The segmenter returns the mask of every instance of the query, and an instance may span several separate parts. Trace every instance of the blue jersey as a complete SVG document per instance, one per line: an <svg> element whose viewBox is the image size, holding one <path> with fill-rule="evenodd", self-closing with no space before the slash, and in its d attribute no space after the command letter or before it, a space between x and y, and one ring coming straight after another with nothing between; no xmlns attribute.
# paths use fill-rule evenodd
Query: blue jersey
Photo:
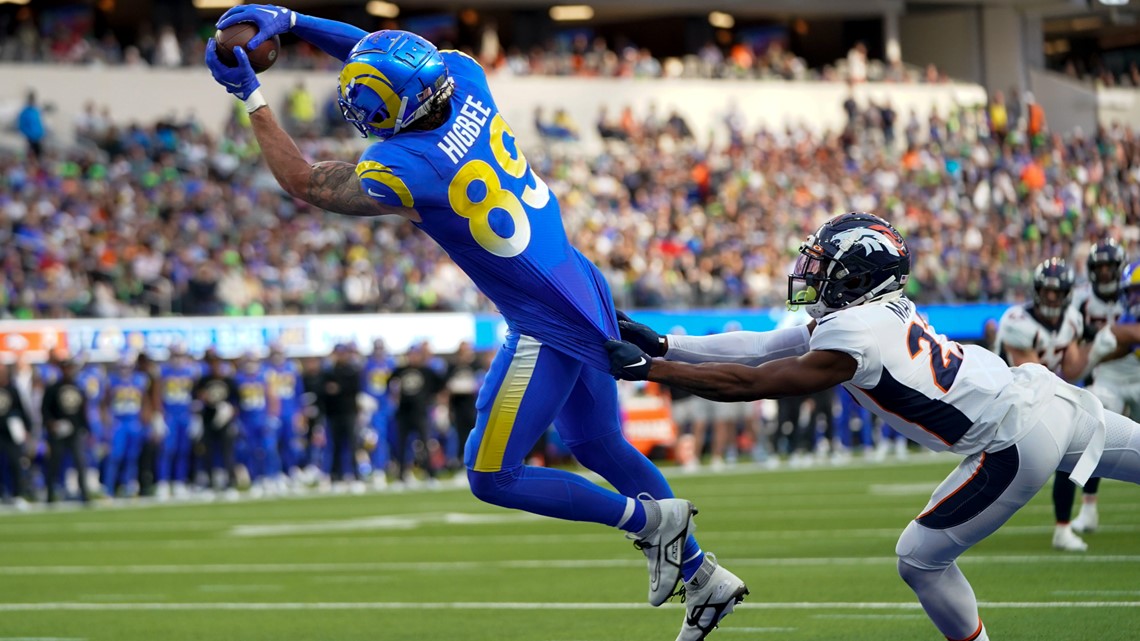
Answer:
<svg viewBox="0 0 1140 641"><path fill-rule="evenodd" d="M269 384L280 405L280 414L284 417L292 416L301 410L304 390L302 377L296 363L287 360L280 365L270 364L267 368Z"/></svg>
<svg viewBox="0 0 1140 641"><path fill-rule="evenodd" d="M396 362L392 357L386 356L379 358L370 356L365 363L362 374L363 380L361 389L378 401L381 407L386 407L389 400L388 381L393 371L396 367Z"/></svg>
<svg viewBox="0 0 1140 641"><path fill-rule="evenodd" d="M200 374L200 369L190 364L175 364L165 363L160 367L161 386L160 390L164 411L168 413L188 413L193 400L192 394L197 380Z"/></svg>
<svg viewBox="0 0 1140 641"><path fill-rule="evenodd" d="M61 375L59 367L51 363L44 363L36 366L36 374L43 387L45 388L55 383L60 379Z"/></svg>
<svg viewBox="0 0 1140 641"><path fill-rule="evenodd" d="M241 415L251 418L265 416L269 408L268 400L269 396L268 379L265 368L259 367L256 372L250 373L241 368L234 377L238 390L238 410Z"/></svg>
<svg viewBox="0 0 1140 641"><path fill-rule="evenodd" d="M499 309L512 331L528 336L608 372L608 359L602 345L607 338L619 336L609 287L600 271L570 244L562 224L558 201L539 177L530 168L511 131L494 103L484 71L472 58L457 52L441 53L455 84L451 117L440 127L427 131L408 130L366 149L356 168L364 190L382 204L413 208L422 219L416 225L434 239Z"/></svg>
<svg viewBox="0 0 1140 641"><path fill-rule="evenodd" d="M142 372L133 371L125 375L115 371L109 375L107 391L110 401L110 412L113 417L120 418L136 418L140 416L144 399L147 393L149 381L148 377Z"/></svg>
<svg viewBox="0 0 1140 641"><path fill-rule="evenodd" d="M83 389L87 399L87 416L89 423L97 425L102 423L100 416L100 407L107 388L107 376L100 365L86 365L77 376L77 384Z"/></svg>

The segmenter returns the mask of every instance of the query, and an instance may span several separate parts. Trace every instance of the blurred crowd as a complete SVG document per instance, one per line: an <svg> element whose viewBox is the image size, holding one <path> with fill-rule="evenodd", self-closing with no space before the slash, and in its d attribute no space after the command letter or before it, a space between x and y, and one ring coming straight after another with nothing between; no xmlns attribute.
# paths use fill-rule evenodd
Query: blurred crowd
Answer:
<svg viewBox="0 0 1140 641"><path fill-rule="evenodd" d="M517 75L595 76L600 77L675 77L806 80L835 80L938 83L948 79L933 65L920 69L904 65L897 55L885 61L868 58L866 45L857 42L845 57L818 68L810 68L805 60L787 49L784 38L734 39L730 36L708 41L697 49L680 56L657 56L626 38L613 39L570 32L533 47L503 46L494 23L485 24L474 48L441 41L441 48L458 48L478 58L490 72ZM203 65L206 39L214 34L211 24L204 22L196 29L141 25L137 37L130 43L121 43L110 30L96 37L87 22L56 22L49 28L39 25L31 12L21 13L8 29L10 36L0 40L0 62L44 62L56 64L101 65L172 68ZM288 41L279 60L280 68L332 70L339 67L339 63L308 43ZM391 21L389 26L399 28L401 24Z"/></svg>
<svg viewBox="0 0 1140 641"><path fill-rule="evenodd" d="M801 239L838 211L871 210L895 222L915 251L908 293L919 302L1015 301L1024 295L1032 266L1047 256L1079 258L1091 242L1110 235L1131 250L1140 236L1140 140L1134 130L1115 125L1088 132L1053 132L1032 96L993 95L989 103L919 116L896 111L891 104L846 99L847 126L821 135L794 125L778 131L752 125L740 105L728 105L715 122L690 123L679 114L658 109L602 111L593 125L602 140L600 153L575 141L581 128L564 113L536 114L536 125L549 143L527 151L528 159L557 195L571 240L604 272L621 307L779 306L785 298L785 276ZM434 243L409 225L331 215L286 197L264 167L243 114L237 113L221 137L210 136L190 115L146 124L117 122L112 114L90 103L74 124L79 145L43 145L42 117L32 96L19 118L28 148L0 151L0 263L0 317L106 317L152 315L229 315L377 311L493 311L492 307ZM279 111L308 157L354 160L363 147L334 112L299 84ZM710 130L716 143L697 143L691 133L696 125Z"/></svg>
<svg viewBox="0 0 1140 641"><path fill-rule="evenodd" d="M425 342L414 346L398 358L387 353L379 340L368 354L359 353L353 344L338 345L328 358L289 359L277 345L266 354L249 353L227 360L210 351L196 359L176 346L162 363L143 355L124 354L116 363L85 363L81 355L55 354L48 363L0 365L0 495L21 508L30 500L82 499L149 496L167 500L201 495L231 499L240 497L239 488L252 497L315 490L343 492L439 485L439 478L462 470L463 444L475 424L475 395L489 365L489 354L478 354L466 343L446 359L431 353ZM541 444L535 454L542 460Z"/></svg>
<svg viewBox="0 0 1140 641"><path fill-rule="evenodd" d="M1098 58L1094 57L1090 60L1071 59L1064 62L1057 70L1071 78L1082 80L1091 81L1103 87L1140 88L1140 64L1133 62L1129 63L1126 69L1118 73L1114 73L1111 68Z"/></svg>

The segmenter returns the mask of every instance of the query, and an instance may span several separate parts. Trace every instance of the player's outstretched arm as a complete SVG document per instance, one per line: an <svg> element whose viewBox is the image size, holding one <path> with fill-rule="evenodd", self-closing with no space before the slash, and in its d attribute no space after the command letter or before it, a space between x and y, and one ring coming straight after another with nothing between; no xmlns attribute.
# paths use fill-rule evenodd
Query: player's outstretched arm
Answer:
<svg viewBox="0 0 1140 641"><path fill-rule="evenodd" d="M703 336L680 336L670 335L666 337L667 349L665 355L666 360L688 363L734 363L754 367L779 359L800 356L808 353L811 334L815 326L814 319L809 325L786 328L763 332L741 331Z"/></svg>
<svg viewBox="0 0 1140 641"><path fill-rule="evenodd" d="M241 5L230 9L218 20L216 27L220 30L239 23L248 22L255 23L259 32L249 40L247 47L252 50L268 39L283 33L291 33L295 35L341 61L345 61L352 48L368 34L362 29L342 22L318 18L295 12L287 8L273 5Z"/></svg>
<svg viewBox="0 0 1140 641"><path fill-rule="evenodd" d="M628 380L648 380L679 388L711 400L729 402L803 395L818 392L850 380L855 374L858 365L853 357L845 353L828 350L815 350L798 357L780 359L755 367L731 363L690 364L649 358L633 344L619 341L610 341L605 344L610 357L611 371L616 377Z"/></svg>
<svg viewBox="0 0 1140 641"><path fill-rule="evenodd" d="M813 319L808 325L763 332L740 331L704 336L661 335L647 325L635 321L619 309L617 315L622 340L632 343L653 357L663 357L669 360L690 363L721 362L757 366L766 362L807 353L811 334L816 324Z"/></svg>
<svg viewBox="0 0 1140 641"><path fill-rule="evenodd" d="M336 161L327 161L310 164L291 137L282 129L260 92L260 82L249 63L247 53L240 47L233 49L238 62L236 67L225 66L217 56L215 39L210 39L207 45L206 62L215 79L230 93L244 102L255 135L267 164L279 184L291 195L328 211L355 216L399 215L416 219L414 210L393 207L377 202L365 193L355 172L355 164Z"/></svg>

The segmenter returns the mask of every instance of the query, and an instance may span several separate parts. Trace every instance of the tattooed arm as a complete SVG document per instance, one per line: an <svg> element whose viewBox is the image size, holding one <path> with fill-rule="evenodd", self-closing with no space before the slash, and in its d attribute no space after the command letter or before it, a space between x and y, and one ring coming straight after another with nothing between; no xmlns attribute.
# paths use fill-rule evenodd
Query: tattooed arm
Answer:
<svg viewBox="0 0 1140 641"><path fill-rule="evenodd" d="M303 156L293 139L281 128L269 107L265 106L257 109L250 116L251 124L265 160L277 181L290 195L326 210L346 215L359 216L397 215L414 220L419 220L415 210L389 206L376 201L365 193L355 172L355 164L337 161L326 161L310 164Z"/></svg>

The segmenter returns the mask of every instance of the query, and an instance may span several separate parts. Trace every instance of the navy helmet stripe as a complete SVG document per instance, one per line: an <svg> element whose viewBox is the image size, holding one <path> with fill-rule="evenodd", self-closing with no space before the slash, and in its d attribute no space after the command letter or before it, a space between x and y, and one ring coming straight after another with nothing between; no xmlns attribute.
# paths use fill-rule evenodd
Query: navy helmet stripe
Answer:
<svg viewBox="0 0 1140 641"><path fill-rule="evenodd" d="M908 422L916 425L938 438L948 446L952 446L965 435L973 425L973 421L955 407L937 399L933 399L899 382L884 367L878 384L873 388L863 390L872 400L884 410L893 414Z"/></svg>

